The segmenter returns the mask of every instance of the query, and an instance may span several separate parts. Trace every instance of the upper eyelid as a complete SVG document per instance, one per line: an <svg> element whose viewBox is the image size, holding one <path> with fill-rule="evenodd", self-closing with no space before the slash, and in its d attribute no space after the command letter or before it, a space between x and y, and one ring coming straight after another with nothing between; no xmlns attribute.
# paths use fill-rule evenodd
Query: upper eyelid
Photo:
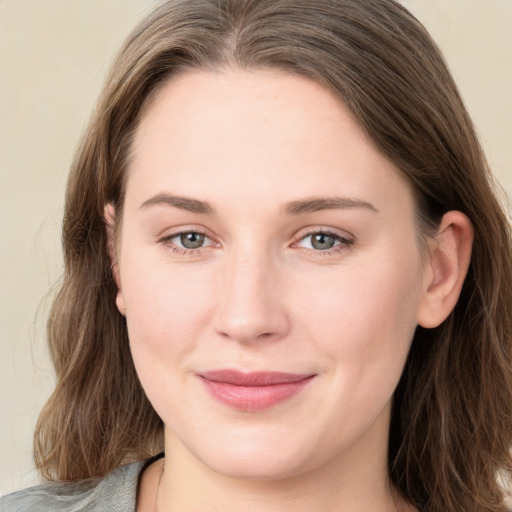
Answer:
<svg viewBox="0 0 512 512"><path fill-rule="evenodd" d="M169 239L183 234L192 233L197 233L202 235L213 240L216 237L211 234L211 231L203 227L185 226L186 227L171 228L167 228L161 231L161 234L158 235L158 239Z"/></svg>
<svg viewBox="0 0 512 512"><path fill-rule="evenodd" d="M214 243L218 243L215 239L203 231L195 230L181 230L181 231L170 233L161 237L160 240L164 241L167 240L171 240L185 234L195 233L201 235L202 235L207 239Z"/></svg>
<svg viewBox="0 0 512 512"><path fill-rule="evenodd" d="M311 227L299 231L294 238L297 242L308 236L321 233L341 239L345 240L354 241L354 235L344 230L338 230L334 228L322 227Z"/></svg>

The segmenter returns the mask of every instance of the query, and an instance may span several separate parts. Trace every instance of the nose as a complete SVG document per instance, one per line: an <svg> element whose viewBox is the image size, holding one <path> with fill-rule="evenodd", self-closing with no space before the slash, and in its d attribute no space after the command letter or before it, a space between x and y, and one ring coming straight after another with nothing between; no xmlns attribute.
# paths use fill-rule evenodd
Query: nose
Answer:
<svg viewBox="0 0 512 512"><path fill-rule="evenodd" d="M227 262L222 275L218 304L214 317L213 325L216 332L222 336L243 343L266 340L276 340L285 336L290 328L290 323L284 302L281 274L278 263L273 263L268 255L259 254L232 256Z"/></svg>

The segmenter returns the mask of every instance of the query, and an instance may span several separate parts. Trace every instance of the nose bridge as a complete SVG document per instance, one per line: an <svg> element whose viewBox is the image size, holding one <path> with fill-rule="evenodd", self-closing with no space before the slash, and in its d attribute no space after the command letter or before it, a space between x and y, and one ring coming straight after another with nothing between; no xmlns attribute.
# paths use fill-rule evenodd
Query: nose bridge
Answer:
<svg viewBox="0 0 512 512"><path fill-rule="evenodd" d="M215 321L215 328L218 333L240 342L247 342L264 338L277 338L283 336L288 328L288 320L282 299L278 289L279 277L279 266L268 250L260 246L256 247L250 244L232 251L226 259L221 280L221 287Z"/></svg>

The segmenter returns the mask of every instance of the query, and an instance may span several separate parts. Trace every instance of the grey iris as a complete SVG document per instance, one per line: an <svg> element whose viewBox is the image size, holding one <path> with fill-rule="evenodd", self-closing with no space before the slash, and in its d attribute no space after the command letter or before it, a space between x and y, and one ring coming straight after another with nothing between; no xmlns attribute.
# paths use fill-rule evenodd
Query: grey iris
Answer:
<svg viewBox="0 0 512 512"><path fill-rule="evenodd" d="M188 249L193 249L198 248L202 246L204 242L205 235L203 234L191 232L192 233L185 233L180 235L180 241L183 246Z"/></svg>
<svg viewBox="0 0 512 512"><path fill-rule="evenodd" d="M319 233L311 236L311 243L313 248L320 250L327 250L333 247L335 243L335 238L331 236L326 234Z"/></svg>

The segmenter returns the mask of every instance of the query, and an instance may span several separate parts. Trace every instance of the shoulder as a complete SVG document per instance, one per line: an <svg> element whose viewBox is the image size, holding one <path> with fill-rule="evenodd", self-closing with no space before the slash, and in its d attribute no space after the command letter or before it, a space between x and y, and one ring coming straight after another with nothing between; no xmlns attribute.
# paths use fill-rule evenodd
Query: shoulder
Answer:
<svg viewBox="0 0 512 512"><path fill-rule="evenodd" d="M105 477L99 480L68 483L60 482L49 482L30 488L4 496L0 500L0 512L135 512L137 487L140 473L145 466L145 462L138 462L118 468Z"/></svg>

